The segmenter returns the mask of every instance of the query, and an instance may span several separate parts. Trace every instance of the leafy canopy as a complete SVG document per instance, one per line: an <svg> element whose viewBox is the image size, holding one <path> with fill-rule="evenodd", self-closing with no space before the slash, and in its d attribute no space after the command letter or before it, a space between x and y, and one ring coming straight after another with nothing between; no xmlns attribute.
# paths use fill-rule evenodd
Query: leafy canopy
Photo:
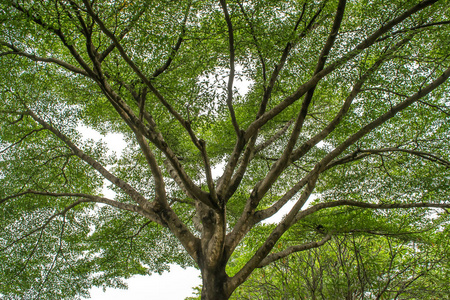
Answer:
<svg viewBox="0 0 450 300"><path fill-rule="evenodd" d="M0 296L5 299L74 299L86 296L92 286L124 287L123 278L166 270L171 263L196 266L202 271L202 299L226 299L258 268L281 262L294 253L325 246L326 259L335 255L331 247L353 232L363 234L355 239L387 249L391 241L370 240L370 234L400 234L413 242L415 232L425 232L441 244L448 235L450 183L449 140L450 12L448 0L422 0L224 1L177 1L1 0L0 5L0 123L0 277ZM119 133L128 146L118 154L104 142L86 138L80 129L86 127L102 134ZM275 224L266 221L284 207L290 212ZM425 260L434 253L425 242ZM382 258L389 259L393 249L385 251ZM374 252L366 248L365 259L372 257ZM404 246L396 240L395 250Z"/></svg>

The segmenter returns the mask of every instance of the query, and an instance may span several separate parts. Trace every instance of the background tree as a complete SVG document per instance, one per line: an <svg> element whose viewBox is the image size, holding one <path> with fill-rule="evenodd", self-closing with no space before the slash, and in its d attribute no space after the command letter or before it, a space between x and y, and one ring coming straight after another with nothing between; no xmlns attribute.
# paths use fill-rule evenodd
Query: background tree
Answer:
<svg viewBox="0 0 450 300"><path fill-rule="evenodd" d="M410 226L401 227L402 222L388 225L391 230L379 225L381 220L376 222L367 222L354 226L351 232L346 232L344 227L339 228L340 233L336 232L327 244L321 247L299 252L275 262L267 267L254 271L248 280L237 289L231 298L236 299L428 299L448 299L449 292L448 283L450 274L449 265L449 243L443 240L447 234L434 225L440 222L430 221L421 232L412 232ZM300 230L291 232L284 238L282 244L309 240L305 233L314 234L313 220L303 220ZM344 215L337 211L329 213L337 223L343 224L347 223L348 215L356 216L368 213L359 209L352 209ZM247 250L253 249L250 244Z"/></svg>
<svg viewBox="0 0 450 300"><path fill-rule="evenodd" d="M295 253L325 245L343 227L348 232L359 227L353 221L343 225L325 213L331 211L351 216L355 207L362 211L359 222L393 222L385 231L407 226L413 231L421 231L429 219L448 230L448 215L441 210L449 207L449 85L450 21L448 1L291 1L116 1L62 0L40 1L2 0L0 5L1 125L0 189L1 219L1 275L0 292L5 299L71 299L87 295L91 286L123 287L122 278L166 269L168 263L197 266L202 272L202 299L226 299L256 270ZM118 158L102 144L84 140L78 129L83 125L103 133L121 133L128 145ZM287 243L281 241L308 219L315 218L318 233ZM264 227L259 225L289 203L291 210L279 223ZM238 257L251 238L253 245L244 259ZM117 194L109 198L102 194L105 183ZM310 207L307 203L313 192L319 199ZM237 89L240 80L250 83L248 89Z"/></svg>

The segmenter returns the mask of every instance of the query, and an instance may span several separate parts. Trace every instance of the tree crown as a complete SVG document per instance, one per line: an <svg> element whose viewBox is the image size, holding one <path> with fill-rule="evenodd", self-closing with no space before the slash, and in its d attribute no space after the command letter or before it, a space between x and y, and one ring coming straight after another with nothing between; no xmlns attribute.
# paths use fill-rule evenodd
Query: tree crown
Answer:
<svg viewBox="0 0 450 300"><path fill-rule="evenodd" d="M449 202L449 90L450 62L449 5L446 1L238 1L97 1L79 0L25 1L1 0L0 18L3 29L0 38L1 97L0 184L2 278L0 294L8 298L70 299L87 295L91 285L123 287L122 278L164 270L172 263L197 266L202 272L203 284L202 296L206 299L219 294L226 298L255 271L299 251L320 247L341 235L355 232L405 234L420 231L436 233L447 227ZM104 142L85 138L79 129L87 127L103 134L120 133L128 146L118 156ZM274 225L264 222L286 206L289 212ZM105 185L114 191L114 195L105 194Z"/></svg>

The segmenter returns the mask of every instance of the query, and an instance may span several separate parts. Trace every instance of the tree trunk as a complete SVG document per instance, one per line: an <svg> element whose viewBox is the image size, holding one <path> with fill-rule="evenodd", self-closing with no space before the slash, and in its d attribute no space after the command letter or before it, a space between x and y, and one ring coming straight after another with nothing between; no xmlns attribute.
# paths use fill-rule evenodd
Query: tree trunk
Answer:
<svg viewBox="0 0 450 300"><path fill-rule="evenodd" d="M225 272L224 268L217 268L213 269L205 269L201 271L202 275L202 287L201 300L225 300L229 299L229 296L225 289L225 284L228 277Z"/></svg>

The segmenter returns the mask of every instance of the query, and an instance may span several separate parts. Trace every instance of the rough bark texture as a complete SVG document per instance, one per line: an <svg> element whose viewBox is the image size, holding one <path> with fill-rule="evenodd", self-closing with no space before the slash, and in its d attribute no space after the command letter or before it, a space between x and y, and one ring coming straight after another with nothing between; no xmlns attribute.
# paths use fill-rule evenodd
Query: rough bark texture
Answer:
<svg viewBox="0 0 450 300"><path fill-rule="evenodd" d="M202 287L201 300L224 300L229 299L230 294L225 288L225 284L227 281L228 276L226 274L223 266L214 269L204 268L201 273L202 275Z"/></svg>

